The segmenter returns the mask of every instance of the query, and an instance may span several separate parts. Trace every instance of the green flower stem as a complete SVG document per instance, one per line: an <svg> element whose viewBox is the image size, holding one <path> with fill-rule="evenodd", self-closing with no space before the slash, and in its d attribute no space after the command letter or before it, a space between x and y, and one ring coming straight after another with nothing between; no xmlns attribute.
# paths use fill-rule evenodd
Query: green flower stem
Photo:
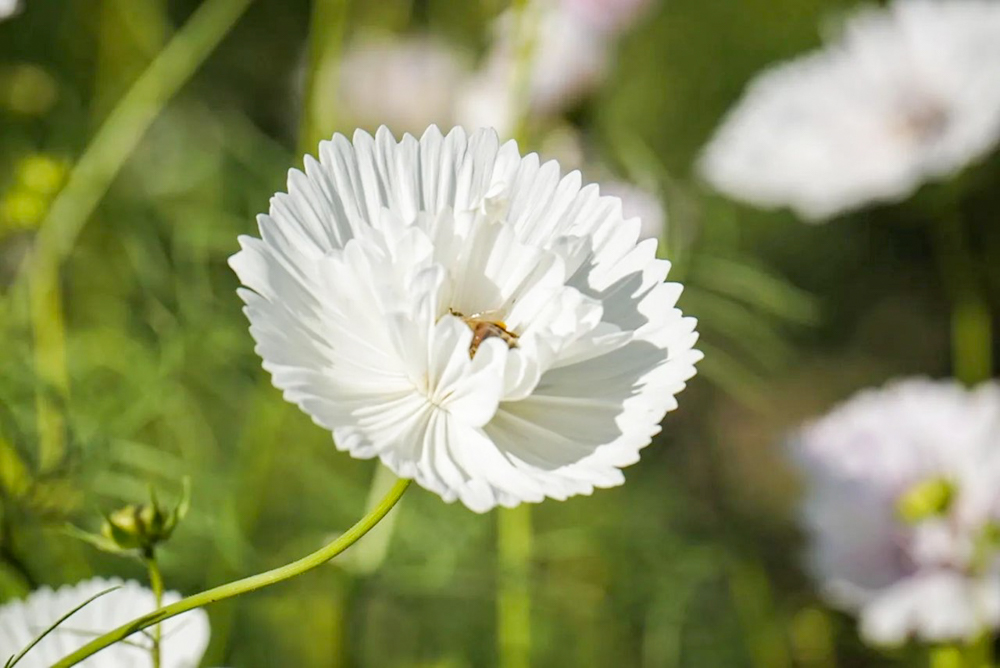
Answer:
<svg viewBox="0 0 1000 668"><path fill-rule="evenodd" d="M992 649L993 637L991 633L985 631L976 639L964 645L943 645L931 647L929 651L928 662L929 668L995 668Z"/></svg>
<svg viewBox="0 0 1000 668"><path fill-rule="evenodd" d="M35 373L39 381L35 396L39 470L44 472L53 470L61 464L65 453L65 425L60 404L64 403L68 390L68 380L66 358L65 326L58 268L51 262L38 263L31 275L28 287L29 309L33 339L33 357Z"/></svg>
<svg viewBox="0 0 1000 668"><path fill-rule="evenodd" d="M498 570L497 595L497 648L499 668L529 668L531 661L531 576L533 544L532 514L531 505L522 504L511 509L500 509L497 514ZM516 52L511 81L512 135L524 151L528 142L531 78L533 74L537 39L537 18L534 3L530 0L513 0L512 7L515 22Z"/></svg>
<svg viewBox="0 0 1000 668"><path fill-rule="evenodd" d="M531 79L534 68L535 49L537 40L537 17L530 0L514 0L512 7L516 23L517 44L511 84L512 124L512 135L523 151L528 137L528 119L530 112Z"/></svg>
<svg viewBox="0 0 1000 668"><path fill-rule="evenodd" d="M526 668L530 667L531 643L531 593L532 525L531 506L526 503L511 509L499 509L498 514L498 552L499 588L497 599L498 639L499 668Z"/></svg>
<svg viewBox="0 0 1000 668"><path fill-rule="evenodd" d="M71 250L80 232L125 162L151 124L169 100L209 55L253 0L207 0L196 11L188 23L160 53L113 109L73 169L66 184L53 201L36 237L33 251L17 279L13 295L27 289L34 339L34 362L41 385L36 400L40 468L44 471L56 467L62 460L65 448L64 420L55 397L65 399L68 384L65 360L65 332L59 281L59 265Z"/></svg>
<svg viewBox="0 0 1000 668"><path fill-rule="evenodd" d="M349 0L313 0L313 8L310 23L307 74L299 141L300 154L313 154L321 140L329 138L337 126L337 113L340 107L338 95L340 56L349 7Z"/></svg>
<svg viewBox="0 0 1000 668"><path fill-rule="evenodd" d="M162 606L164 587L162 575L155 555L155 551L151 550L148 556L144 558L148 571L150 583L155 599L155 608L159 610ZM160 668L161 664L161 655L162 625L158 623L155 627L153 633L153 642L150 650L153 666L153 668Z"/></svg>
<svg viewBox="0 0 1000 668"><path fill-rule="evenodd" d="M116 105L91 141L71 172L66 185L55 198L37 235L33 254L18 277L17 286L22 289L32 276L41 271L53 271L71 251L81 230L96 208L114 179L149 127L168 102L190 78L254 0L205 0Z"/></svg>
<svg viewBox="0 0 1000 668"><path fill-rule="evenodd" d="M981 278L976 271L976 262L970 250L961 217L957 215L941 215L938 227L937 249L942 276L951 301L951 350L953 375L964 384L973 386L992 377L993 359L992 341L993 337L991 311L983 289Z"/></svg>
<svg viewBox="0 0 1000 668"><path fill-rule="evenodd" d="M52 668L70 668L116 642L120 641L141 630L193 609L264 588L290 579L321 566L351 546L383 519L399 500L410 484L410 480L398 480L381 502L359 521L334 541L317 551L297 561L269 571L204 591L140 617L92 641L55 664Z"/></svg>

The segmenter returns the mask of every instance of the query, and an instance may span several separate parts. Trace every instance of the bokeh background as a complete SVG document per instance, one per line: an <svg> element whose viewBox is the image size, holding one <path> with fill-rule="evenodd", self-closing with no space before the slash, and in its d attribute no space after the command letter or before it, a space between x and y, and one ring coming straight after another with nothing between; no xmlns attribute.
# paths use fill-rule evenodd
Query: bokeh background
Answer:
<svg viewBox="0 0 1000 668"><path fill-rule="evenodd" d="M376 466L334 451L329 435L281 398L260 368L226 261L300 158L331 132L377 127L455 93L448 69L484 70L508 4L495 0L29 0L21 13L0 25L0 601L95 574L145 579L141 564L100 552L63 532L67 522L96 531L105 512L146 498L150 482L167 501L179 497L183 476L193 479L192 509L161 555L168 587L189 593L298 558L348 526L364 512ZM988 271L1000 256L1000 160L993 157L945 183L926 186L911 200L810 227L786 212L758 212L711 193L692 168L699 151L747 81L765 65L818 46L824 26L857 4L833 0L654 0L607 45L605 77L558 109L532 115L516 130L525 146L582 168L588 180L631 181L655 196L668 213L660 253L674 261L671 278L686 283L681 309L699 319L704 362L624 487L534 507L529 569L530 637L516 639L536 666L749 667L914 666L914 652L869 650L858 641L853 620L823 606L802 567L802 538L796 520L799 487L783 456L788 431L858 389L898 375L949 375L948 304L927 224L946 203L961 200L969 233ZM212 642L204 666L518 667L498 630L498 592L508 583L498 563L497 512L481 516L415 488L403 500L394 524L347 558L291 582L211 608ZM403 57L391 73L344 54L398 44L416 35L448 46L444 68ZM444 125L463 120L443 105L430 111ZM387 102L386 86L408 95L412 105Z"/></svg>

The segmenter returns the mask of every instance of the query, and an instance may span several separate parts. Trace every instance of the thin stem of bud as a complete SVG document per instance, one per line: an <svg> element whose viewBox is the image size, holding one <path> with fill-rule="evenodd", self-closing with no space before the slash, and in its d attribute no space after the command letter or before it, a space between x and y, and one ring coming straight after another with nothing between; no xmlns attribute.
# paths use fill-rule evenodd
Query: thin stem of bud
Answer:
<svg viewBox="0 0 1000 668"><path fill-rule="evenodd" d="M150 585L155 597L155 608L158 610L162 607L164 587L163 578L156 559L155 550L151 549L148 555L143 559L146 564L149 576ZM150 649L153 666L153 668L160 668L161 664L161 655L162 625L157 622L152 635L153 641Z"/></svg>
<svg viewBox="0 0 1000 668"><path fill-rule="evenodd" d="M188 611L285 581L321 566L351 546L382 520L399 500L410 484L410 480L399 480L392 487L382 501L358 522L335 540L319 550L290 564L256 575L210 589L144 615L90 642L55 664L51 668L68 668L79 663L116 642L120 641L141 630Z"/></svg>

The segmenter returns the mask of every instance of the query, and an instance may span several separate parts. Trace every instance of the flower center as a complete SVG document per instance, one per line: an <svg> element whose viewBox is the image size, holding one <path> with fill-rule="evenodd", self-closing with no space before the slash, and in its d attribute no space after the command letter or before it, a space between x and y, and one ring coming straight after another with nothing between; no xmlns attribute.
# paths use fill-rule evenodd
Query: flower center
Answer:
<svg viewBox="0 0 1000 668"><path fill-rule="evenodd" d="M946 130L950 120L947 108L941 103L930 96L913 96L901 111L897 131L906 139L920 143L929 143L938 139Z"/></svg>
<svg viewBox="0 0 1000 668"><path fill-rule="evenodd" d="M473 332L473 337L469 347L470 359L474 356L480 344L488 338L497 337L506 342L510 348L516 347L518 335L508 330L506 323L502 320L491 317L499 314L488 312L475 313L468 316L449 308L451 314L462 319Z"/></svg>

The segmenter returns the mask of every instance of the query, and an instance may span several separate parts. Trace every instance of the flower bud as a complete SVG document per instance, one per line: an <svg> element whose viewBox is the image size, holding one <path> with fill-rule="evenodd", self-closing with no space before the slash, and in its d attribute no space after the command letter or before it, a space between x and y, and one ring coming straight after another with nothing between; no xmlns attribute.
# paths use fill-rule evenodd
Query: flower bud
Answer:
<svg viewBox="0 0 1000 668"><path fill-rule="evenodd" d="M185 516L189 506L190 496L190 480L184 478L182 498L173 509L167 509L159 504L154 490L150 486L150 501L144 504L131 504L116 510L106 515L99 535L86 532L71 526L65 527L68 533L95 546L104 551L115 553L138 553L149 556L157 545L169 539L177 525Z"/></svg>
<svg viewBox="0 0 1000 668"><path fill-rule="evenodd" d="M121 550L148 550L169 539L176 524L172 512L168 512L156 505L151 503L140 505L129 505L115 511L107 516L101 530L102 535L113 542Z"/></svg>

